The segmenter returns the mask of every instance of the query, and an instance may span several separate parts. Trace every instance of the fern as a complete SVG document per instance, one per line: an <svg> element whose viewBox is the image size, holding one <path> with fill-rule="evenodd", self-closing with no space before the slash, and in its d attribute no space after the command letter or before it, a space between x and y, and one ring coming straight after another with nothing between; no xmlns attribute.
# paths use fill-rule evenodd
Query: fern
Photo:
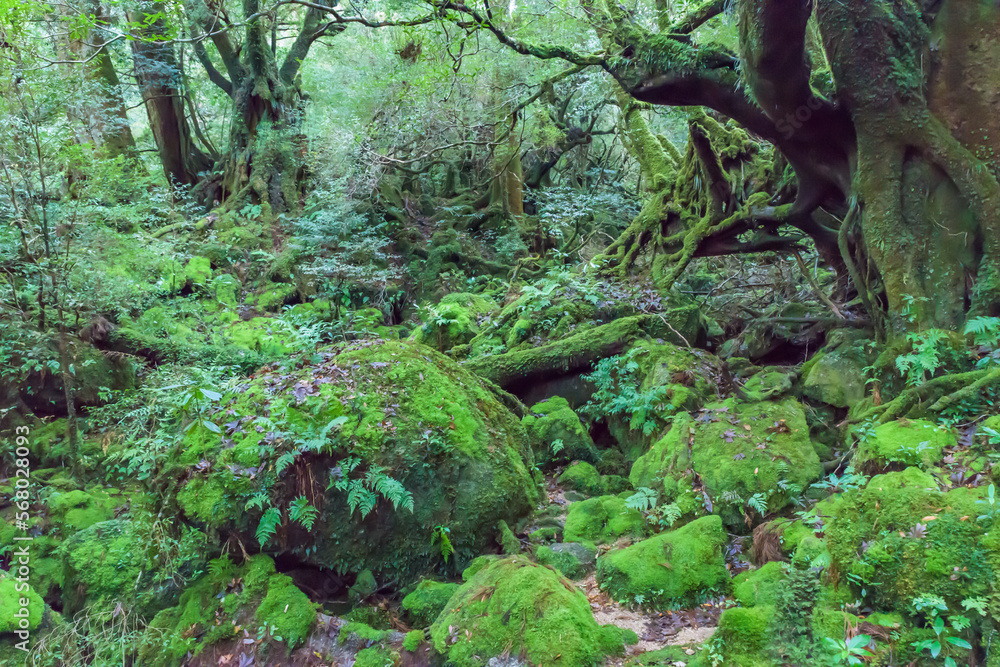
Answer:
<svg viewBox="0 0 1000 667"><path fill-rule="evenodd" d="M444 526L438 525L434 529L432 533L431 546L439 543L440 552L446 564L449 558L455 551L449 537L450 529Z"/></svg>
<svg viewBox="0 0 1000 667"><path fill-rule="evenodd" d="M274 507L270 507L264 513L260 520L256 533L256 537L261 547L264 547L276 533L281 521L281 514L280 510Z"/></svg>
<svg viewBox="0 0 1000 667"><path fill-rule="evenodd" d="M208 572L214 581L220 584L224 583L232 579L235 571L234 566L227 553L218 558L210 560L208 564Z"/></svg>
<svg viewBox="0 0 1000 667"><path fill-rule="evenodd" d="M318 515L318 509L309 504L305 496L299 496L289 505L289 518L303 526L307 530L311 530Z"/></svg>
<svg viewBox="0 0 1000 667"><path fill-rule="evenodd" d="M365 487L363 480L358 479L350 481L348 489L348 506L352 515L356 510L360 510L362 518L365 518L374 508L377 502L377 496L371 491Z"/></svg>
<svg viewBox="0 0 1000 667"><path fill-rule="evenodd" d="M636 493L626 499L626 507L642 512L646 512L653 509L657 505L658 496L657 492L647 487L640 487Z"/></svg>
<svg viewBox="0 0 1000 667"><path fill-rule="evenodd" d="M683 513L676 503L669 503L654 510L660 525L669 528L680 519Z"/></svg>
<svg viewBox="0 0 1000 667"><path fill-rule="evenodd" d="M347 476L359 466L362 461L354 457L347 457L332 473L331 481L327 488L335 488L348 493L348 506L352 515L358 509L363 519L374 509L380 496L390 502L395 510L402 507L413 513L414 501L411 493L406 490L402 483L385 473L383 468L376 466L371 467L362 478L351 479Z"/></svg>
<svg viewBox="0 0 1000 667"><path fill-rule="evenodd" d="M964 333L972 336L974 345L994 348L1000 346L1000 317L991 317L979 316L971 319L967 322Z"/></svg>
<svg viewBox="0 0 1000 667"><path fill-rule="evenodd" d="M249 499L245 505L245 509L250 510L256 508L263 509L264 504L268 499L266 492L257 492Z"/></svg>
<svg viewBox="0 0 1000 667"><path fill-rule="evenodd" d="M748 506L757 512L759 515L764 516L767 512L767 497L762 493L756 493L746 501Z"/></svg>
<svg viewBox="0 0 1000 667"><path fill-rule="evenodd" d="M907 339L912 347L911 352L897 357L896 362L896 368L909 386L916 386L922 384L944 366L946 362L941 358L947 353L948 332L937 329L931 329L924 332L908 334Z"/></svg>
<svg viewBox="0 0 1000 667"><path fill-rule="evenodd" d="M298 450L282 454L275 463L275 468L278 475L282 474L284 470L294 463Z"/></svg>

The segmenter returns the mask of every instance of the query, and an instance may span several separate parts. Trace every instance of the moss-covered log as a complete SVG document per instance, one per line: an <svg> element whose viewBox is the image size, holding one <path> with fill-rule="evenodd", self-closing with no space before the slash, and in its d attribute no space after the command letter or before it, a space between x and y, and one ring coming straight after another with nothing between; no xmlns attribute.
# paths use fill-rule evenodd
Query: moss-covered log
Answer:
<svg viewBox="0 0 1000 667"><path fill-rule="evenodd" d="M621 353L636 339L647 335L662 338L681 345L691 344L678 331L689 329L691 318L698 319L698 311L694 305L675 309L663 314L644 314L624 318L588 329L541 347L474 359L465 364L466 368L506 389L522 383L528 383L555 375L587 371L595 361Z"/></svg>

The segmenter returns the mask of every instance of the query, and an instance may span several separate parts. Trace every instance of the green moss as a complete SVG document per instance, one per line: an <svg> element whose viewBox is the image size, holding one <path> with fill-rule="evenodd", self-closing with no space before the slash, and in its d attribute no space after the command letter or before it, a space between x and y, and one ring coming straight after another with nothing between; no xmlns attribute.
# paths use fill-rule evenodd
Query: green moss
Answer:
<svg viewBox="0 0 1000 667"><path fill-rule="evenodd" d="M397 656L394 652L387 648L381 647L372 647L360 650L355 658L354 667L392 667L397 664Z"/></svg>
<svg viewBox="0 0 1000 667"><path fill-rule="evenodd" d="M414 652L418 650L425 639L425 632L422 630L414 630L407 633L404 638L402 645L404 651Z"/></svg>
<svg viewBox="0 0 1000 667"><path fill-rule="evenodd" d="M596 563L597 549L591 546L579 543L562 543L549 546L540 546L536 549L535 558L541 564L553 567L569 579L580 579L586 576L594 567Z"/></svg>
<svg viewBox="0 0 1000 667"><path fill-rule="evenodd" d="M942 494L932 477L914 466L904 470L873 477L865 488L844 494L825 530L826 541L834 566L858 582L878 582L877 586L865 585L869 603L876 609L902 608L918 595L934 594L945 598L950 608L957 608L962 598L988 594L988 583L996 577L996 562L991 553L993 532L982 522L975 521L983 506L975 503L985 497L985 490L960 487Z"/></svg>
<svg viewBox="0 0 1000 667"><path fill-rule="evenodd" d="M578 460L595 464L599 459L599 455L587 429L583 425L565 398L556 396L531 406L531 413L522 419L523 424L540 446L536 453L536 461L540 464Z"/></svg>
<svg viewBox="0 0 1000 667"><path fill-rule="evenodd" d="M234 308L239 305L239 297L241 286L236 277L231 274L224 273L216 276L212 281L211 286L211 290L217 302L230 308Z"/></svg>
<svg viewBox="0 0 1000 667"><path fill-rule="evenodd" d="M90 603L100 600L118 600L127 599L137 594L140 577L145 568L145 551L131 521L123 519L117 519L94 524L67 539L60 549L64 557L65 579L68 591L74 591L74 595L66 597L67 610L73 611L81 609L84 599Z"/></svg>
<svg viewBox="0 0 1000 667"><path fill-rule="evenodd" d="M278 312L295 295L297 290L295 285L290 283L270 283L263 291L251 300L256 309L262 312Z"/></svg>
<svg viewBox="0 0 1000 667"><path fill-rule="evenodd" d="M517 349L519 345L529 337L534 326L533 320L521 317L517 319L506 335L505 344L508 350L512 350Z"/></svg>
<svg viewBox="0 0 1000 667"><path fill-rule="evenodd" d="M455 583L446 583L424 578L414 590L403 598L401 605L406 615L406 619L413 627L424 628L430 626L445 607L451 597L460 586Z"/></svg>
<svg viewBox="0 0 1000 667"><path fill-rule="evenodd" d="M759 606L752 608L734 607L724 611L719 619L718 632L723 642L724 654L727 662L732 661L736 664L746 664L751 660L760 660L762 651L766 647L768 640L767 632L769 620L774 613L774 608L769 606Z"/></svg>
<svg viewBox="0 0 1000 667"><path fill-rule="evenodd" d="M338 643L343 644L347 643L352 637L356 637L361 640L367 642L380 642L390 637L392 632L388 630L378 630L366 624L357 622L349 622L341 627L338 636Z"/></svg>
<svg viewBox="0 0 1000 667"><path fill-rule="evenodd" d="M564 488L582 493L591 496L601 495L605 490L604 482L595 467L589 463L581 461L571 465L559 476L558 481Z"/></svg>
<svg viewBox="0 0 1000 667"><path fill-rule="evenodd" d="M271 634L293 649L302 644L309 634L316 620L316 608L306 595L299 589L287 575L275 574L269 579L266 594L258 606L255 616L256 620L263 625L270 628Z"/></svg>
<svg viewBox="0 0 1000 667"><path fill-rule="evenodd" d="M521 553L521 546L520 541L513 532L505 521L501 520L498 524L499 535L498 540L503 550L504 554L509 555L515 555Z"/></svg>
<svg viewBox="0 0 1000 667"><path fill-rule="evenodd" d="M353 585L348 590L349 598L354 601L358 602L363 601L370 597L378 590L378 586L375 577L370 569L365 569L358 574Z"/></svg>
<svg viewBox="0 0 1000 667"><path fill-rule="evenodd" d="M468 567L463 570L462 577L463 581L469 581L477 573L499 557L492 555L483 555L475 558L471 561Z"/></svg>
<svg viewBox="0 0 1000 667"><path fill-rule="evenodd" d="M389 629L394 627L394 620L388 609L375 605L359 605L354 607L347 613L345 617L348 621L359 622L363 623L377 629Z"/></svg>
<svg viewBox="0 0 1000 667"><path fill-rule="evenodd" d="M637 537L647 534L647 523L638 511L627 507L624 499L617 496L600 496L571 504L563 529L563 539L567 542L579 542L600 544L613 542L624 535Z"/></svg>
<svg viewBox="0 0 1000 667"><path fill-rule="evenodd" d="M482 327L496 310L496 304L478 295L469 293L453 293L444 297L439 304L430 308L422 326L414 330L411 340L433 347L442 352L471 342L480 332Z"/></svg>
<svg viewBox="0 0 1000 667"><path fill-rule="evenodd" d="M865 397L867 379L865 369L871 361L861 345L855 346L842 346L828 353L819 353L810 360L807 369L804 365L802 370L803 384L802 390L805 397L839 408L851 408Z"/></svg>
<svg viewBox="0 0 1000 667"><path fill-rule="evenodd" d="M196 287L203 288L207 287L212 277L211 262L207 257L191 257L184 269L184 276L187 282Z"/></svg>
<svg viewBox="0 0 1000 667"><path fill-rule="evenodd" d="M679 529L652 537L624 549L614 550L599 558L597 564L597 576L601 587L617 600L633 602L640 596L643 604L660 608L684 607L699 602L707 595L724 591L728 587L729 577L724 562L723 552L727 539L719 517L714 515L698 519Z"/></svg>
<svg viewBox="0 0 1000 667"><path fill-rule="evenodd" d="M235 321L221 333L236 346L246 350L274 356L286 355L292 351L292 335L273 318L263 317L256 317L245 321Z"/></svg>
<svg viewBox="0 0 1000 667"><path fill-rule="evenodd" d="M491 658L502 654L521 655L531 663L560 667L596 665L609 653L622 653L625 640L620 629L599 626L594 619L587 597L553 570L534 564L521 556L494 561L480 570L455 593L445 610L431 628L430 633L434 647L454 667L482 667Z"/></svg>
<svg viewBox="0 0 1000 667"><path fill-rule="evenodd" d="M40 595L32 589L27 581L19 581L4 572L0 577L0 636L19 630L34 630L41 624L45 610L45 605Z"/></svg>
<svg viewBox="0 0 1000 667"><path fill-rule="evenodd" d="M757 401L776 399L790 392L797 377L795 373L784 369L771 367L754 374L746 383L743 388L748 400Z"/></svg>
<svg viewBox="0 0 1000 667"><path fill-rule="evenodd" d="M732 399L706 406L697 420L685 415L678 416L668 433L634 464L630 477L633 486L656 488L660 479L668 501L676 497L682 479L693 471L699 475L705 490L715 503L715 509L730 527L745 526L746 501L758 493L765 498L769 514L785 508L798 493L788 487L805 489L822 474L822 465L810 441L804 413L800 404L792 398L747 404Z"/></svg>
<svg viewBox="0 0 1000 667"><path fill-rule="evenodd" d="M293 525L293 550L303 559L351 573L369 569L379 578L414 580L430 567L445 567L440 548L429 539L436 526L447 526L459 565L494 542L499 520L512 524L531 511L538 499L538 490L530 471L532 459L527 437L518 419L475 377L444 356L422 345L406 342L370 340L318 351L310 363L292 371L267 368L221 402L216 422L240 420L240 426L223 447L221 435L196 427L185 433L180 462L193 467L205 458L213 467L182 479L177 493L185 512L212 526L254 535L261 513L242 511L253 491L257 471L265 471L275 485L270 496L281 511L300 493L300 468L292 467L279 478L271 470L281 456L308 457L311 477L321 496L313 505L346 508L338 512L323 512L309 533ZM347 508L347 492L330 483L347 455L360 462L348 475L358 481L376 467L397 481L413 500L413 511L376 493L371 515ZM316 443L308 455L302 452L303 443Z"/></svg>
<svg viewBox="0 0 1000 667"><path fill-rule="evenodd" d="M733 588L734 596L743 607L764 606L774 606L777 602L777 596L785 577L785 564L778 561L772 561L757 569L741 573L733 579Z"/></svg>
<svg viewBox="0 0 1000 667"><path fill-rule="evenodd" d="M940 460L944 449L956 445L956 438L952 433L925 420L911 420L904 419L878 425L873 433L863 439L854 458L854 465L857 469L872 470L882 470L887 464L919 465L926 468Z"/></svg>
<svg viewBox="0 0 1000 667"><path fill-rule="evenodd" d="M95 524L112 518L115 508L123 503L124 499L120 497L112 497L102 489L97 488L90 491L75 490L54 493L48 499L47 503L54 523L60 527L60 531L64 536L87 528Z"/></svg>
<svg viewBox="0 0 1000 667"><path fill-rule="evenodd" d="M188 653L197 656L217 643L235 637L240 625L255 633L258 628L267 628L271 636L291 649L303 643L316 619L316 608L286 575L276 573L273 560L261 554L253 557L237 569L219 577L209 574L203 575L189 584L181 595L177 606L161 610L152 619L139 643L137 663L151 667L170 667L181 662Z"/></svg>

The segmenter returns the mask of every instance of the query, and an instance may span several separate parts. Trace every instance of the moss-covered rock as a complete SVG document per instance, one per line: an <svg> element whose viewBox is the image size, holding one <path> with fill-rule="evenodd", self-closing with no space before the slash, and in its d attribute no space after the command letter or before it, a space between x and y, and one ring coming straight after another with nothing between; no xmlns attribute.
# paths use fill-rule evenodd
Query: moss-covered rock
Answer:
<svg viewBox="0 0 1000 667"><path fill-rule="evenodd" d="M594 619L587 597L552 569L535 564L523 557L512 557L490 562L467 581L452 597L444 611L429 630L435 650L456 667L484 667L492 658L504 654L524 656L529 663L557 667L582 667L599 664L608 654L621 654L624 649L623 631L613 626L599 626Z"/></svg>
<svg viewBox="0 0 1000 667"><path fill-rule="evenodd" d="M401 605L411 626L421 628L429 627L445 607L449 599L460 586L455 583L447 583L428 579L423 579L415 589L403 598Z"/></svg>
<svg viewBox="0 0 1000 667"><path fill-rule="evenodd" d="M791 397L778 401L741 403L731 399L707 406L695 417L681 415L675 421L670 431L633 465L630 480L633 486L662 490L667 501L675 499L684 488L683 480L693 471L698 474L718 513L730 527L745 527L745 515L751 511L746 502L755 496L765 502L769 513L785 508L801 489L805 489L822 474L822 466L810 441L804 413L800 404Z"/></svg>
<svg viewBox="0 0 1000 667"><path fill-rule="evenodd" d="M139 644L137 663L151 667L171 667L182 662L184 655L197 656L218 642L236 637L241 627L252 629L256 635L264 633L290 650L304 643L317 619L316 607L287 575L276 573L273 560L265 555L256 555L236 569L227 559L215 562L215 571L204 575L191 583L182 594L177 605L160 611L149 624Z"/></svg>
<svg viewBox="0 0 1000 667"><path fill-rule="evenodd" d="M771 400L779 398L790 392L798 376L795 372L786 368L778 367L767 367L752 375L744 385L743 390L748 400L753 401Z"/></svg>
<svg viewBox="0 0 1000 667"><path fill-rule="evenodd" d="M285 304L292 300L297 291L296 285L289 283L268 283L261 291L252 297L248 298L248 302L252 304L259 312L279 312Z"/></svg>
<svg viewBox="0 0 1000 667"><path fill-rule="evenodd" d="M309 530L294 520L282 523L270 545L322 566L357 572L370 568L378 577L412 580L431 567L446 567L440 546L430 540L436 526L446 526L460 564L492 543L500 520L513 523L530 512L537 500L537 488L530 472L532 459L527 437L518 419L475 377L441 354L416 343L370 340L317 352L312 362L293 372L265 369L235 393L222 399L213 421L230 424L224 436L199 426L186 432L178 463L191 467L205 459L213 465L184 479L176 497L188 517L254 541L263 510L244 511L263 474L272 488L270 503L286 518L292 501L309 485L306 501L321 511Z"/></svg>
<svg viewBox="0 0 1000 667"><path fill-rule="evenodd" d="M928 421L903 419L878 425L873 432L863 437L853 460L853 464L856 469L877 472L892 464L900 464L904 466L918 465L926 469L941 459L944 449L956 445L956 438L951 432Z"/></svg>
<svg viewBox="0 0 1000 667"><path fill-rule="evenodd" d="M657 608L671 608L688 606L700 602L708 595L721 593L728 588L729 578L724 561L724 548L727 539L720 517L712 515L696 520L676 530L654 536L624 549L614 550L599 558L597 564L597 576L601 587L617 600L640 603Z"/></svg>
<svg viewBox="0 0 1000 667"><path fill-rule="evenodd" d="M556 396L540 402L531 407L530 414L523 418L522 422L529 433L536 441L539 446L535 453L535 459L541 465L549 463L579 460L596 464L600 458L589 432L584 426L565 398Z"/></svg>
<svg viewBox="0 0 1000 667"><path fill-rule="evenodd" d="M864 488L847 492L838 503L825 529L826 541L834 566L866 590L869 603L877 610L902 609L916 596L931 594L943 597L951 609L958 609L961 599L987 594L997 575L996 541L991 521L977 521L985 506L976 502L986 497L984 488L957 488L942 494L933 477L915 467L873 477Z"/></svg>
<svg viewBox="0 0 1000 667"><path fill-rule="evenodd" d="M870 356L865 353L863 347L859 346L842 346L832 351L816 355L803 377L802 392L807 398L839 408L851 408L865 397L867 380L865 369L871 361Z"/></svg>
<svg viewBox="0 0 1000 667"><path fill-rule="evenodd" d="M563 535L564 541L598 544L611 543L624 536L640 537L646 534L648 529L647 524L641 513L634 509L628 508L624 499L618 496L609 495L592 498L571 504L564 524Z"/></svg>
<svg viewBox="0 0 1000 667"><path fill-rule="evenodd" d="M76 489L53 493L46 499L51 519L61 537L67 537L75 533L112 518L116 507L124 504L125 500L118 492L111 494L99 487L86 490Z"/></svg>
<svg viewBox="0 0 1000 667"><path fill-rule="evenodd" d="M725 610L719 619L718 633L722 641L724 662L749 667L770 667L773 663L763 654L768 642L768 628L769 622L774 613L774 607L759 606L753 608L735 607Z"/></svg>
<svg viewBox="0 0 1000 667"><path fill-rule="evenodd" d="M206 288L212 279L212 271L210 258L205 257L195 256L188 261L184 269L184 277L187 285L202 289Z"/></svg>
<svg viewBox="0 0 1000 667"><path fill-rule="evenodd" d="M39 627L46 612L46 607L40 595L25 581L20 581L5 571L0 570L0 636L22 631L29 632Z"/></svg>
<svg viewBox="0 0 1000 667"><path fill-rule="evenodd" d="M559 476L558 481L565 489L575 491L590 496L598 496L605 492L605 484L595 467L589 463L581 461L571 465Z"/></svg>
<svg viewBox="0 0 1000 667"><path fill-rule="evenodd" d="M66 595L64 601L67 611L77 611L82 608L85 600L90 603L101 601L134 599L140 592L140 578L146 564L146 553L141 547L142 541L132 522L126 519L115 519L94 524L67 539L60 548L64 558Z"/></svg>
<svg viewBox="0 0 1000 667"><path fill-rule="evenodd" d="M777 596L785 578L785 564L779 561L771 561L759 568L741 573L733 578L733 589L734 597L745 607L752 607L758 605L775 605L777 601Z"/></svg>
<svg viewBox="0 0 1000 667"><path fill-rule="evenodd" d="M580 543L556 543L547 546L543 545L537 548L535 554L536 560L541 564L550 566L556 569L569 579L581 579L594 569L596 564L597 550L592 546Z"/></svg>

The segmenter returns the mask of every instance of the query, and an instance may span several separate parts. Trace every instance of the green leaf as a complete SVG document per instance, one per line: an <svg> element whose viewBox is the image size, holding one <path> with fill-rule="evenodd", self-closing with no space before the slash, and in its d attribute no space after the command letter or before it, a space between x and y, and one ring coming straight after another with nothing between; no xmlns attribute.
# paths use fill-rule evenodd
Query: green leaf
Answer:
<svg viewBox="0 0 1000 667"><path fill-rule="evenodd" d="M963 639L956 637L947 637L946 640L950 643L961 648L971 650L972 648L971 644L967 641Z"/></svg>
<svg viewBox="0 0 1000 667"><path fill-rule="evenodd" d="M261 547L265 546L270 539L276 534L278 526L281 520L281 511L271 506L263 515L258 525L256 533L256 537Z"/></svg>

